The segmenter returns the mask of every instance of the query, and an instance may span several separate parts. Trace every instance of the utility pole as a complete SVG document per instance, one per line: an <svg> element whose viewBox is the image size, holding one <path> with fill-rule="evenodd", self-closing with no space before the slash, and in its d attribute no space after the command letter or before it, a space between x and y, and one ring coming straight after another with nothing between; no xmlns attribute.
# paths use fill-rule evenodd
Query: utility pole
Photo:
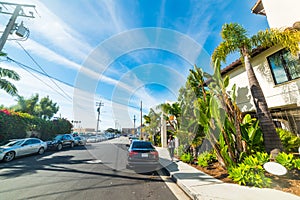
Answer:
<svg viewBox="0 0 300 200"><path fill-rule="evenodd" d="M140 139L144 140L142 130L142 102L141 100L140 111L140 119L141 117L140 122Z"/></svg>
<svg viewBox="0 0 300 200"><path fill-rule="evenodd" d="M136 136L136 127L135 129L136 116L134 114L134 120L133 118L134 124L134 133Z"/></svg>
<svg viewBox="0 0 300 200"><path fill-rule="evenodd" d="M98 134L99 127L100 117L101 111L101 107L105 105L104 104L100 99L100 102L96 102L96 106L98 106L97 111L98 112L97 123L96 134Z"/></svg>
<svg viewBox="0 0 300 200"><path fill-rule="evenodd" d="M0 52L1 52L8 37L10 33L17 28L20 29L17 35L23 36L21 35L25 34L23 32L27 30L24 26L23 28L23 23L18 27L15 23L16 20L18 16L34 18L33 13L34 12L28 12L32 15L26 15L23 10L22 7L30 7L35 8L35 6L33 5L21 4L17 4L4 2L0 2L0 4L5 5L16 6L14 12L12 13L8 12L4 12L2 11L2 7L0 7L0 13L12 15L2 35L0 39Z"/></svg>

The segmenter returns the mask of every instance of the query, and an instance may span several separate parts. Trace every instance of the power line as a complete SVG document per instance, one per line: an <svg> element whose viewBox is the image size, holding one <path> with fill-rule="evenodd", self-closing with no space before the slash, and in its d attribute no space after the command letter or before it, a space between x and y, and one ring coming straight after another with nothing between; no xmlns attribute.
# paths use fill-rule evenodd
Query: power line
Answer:
<svg viewBox="0 0 300 200"><path fill-rule="evenodd" d="M15 61L15 60L8 57L7 56L7 60L11 61L15 63L23 69L29 73L37 79L42 82L50 88L56 92L61 96L70 101L71 99L72 101L72 98L68 96L66 98L66 96L62 94L57 90L47 83L34 74L29 70L26 68L28 68L40 74L47 76L49 78L51 78L49 75L41 73L41 72L32 68L17 61ZM71 86L73 86L69 84L61 81L55 78L52 79L54 79L63 83L67 85Z"/></svg>
<svg viewBox="0 0 300 200"><path fill-rule="evenodd" d="M75 87L69 83L63 81L59 79L44 73L37 70L29 66L24 64L9 57L7 57L7 60L14 62L15 63L31 70L42 75L47 76L50 78L62 83L71 87ZM6 60L2 60L5 61L6 61Z"/></svg>
<svg viewBox="0 0 300 200"><path fill-rule="evenodd" d="M38 67L47 75L48 78L49 76L48 74L41 66L30 54L18 41L15 41L24 51ZM51 82L55 84L59 90L63 92L65 95L71 99L73 98L69 96L59 85L50 78L49 78Z"/></svg>

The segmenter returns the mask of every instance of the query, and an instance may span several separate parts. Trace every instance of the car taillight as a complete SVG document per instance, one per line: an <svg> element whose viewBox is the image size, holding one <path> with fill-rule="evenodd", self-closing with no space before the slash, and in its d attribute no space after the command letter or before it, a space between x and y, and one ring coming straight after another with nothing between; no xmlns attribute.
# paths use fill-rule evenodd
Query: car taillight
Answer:
<svg viewBox="0 0 300 200"><path fill-rule="evenodd" d="M156 157L158 157L158 152L157 151L153 151L150 153Z"/></svg>
<svg viewBox="0 0 300 200"><path fill-rule="evenodd" d="M139 152L131 151L129 153L129 157L132 157L133 155L137 155L138 153Z"/></svg>

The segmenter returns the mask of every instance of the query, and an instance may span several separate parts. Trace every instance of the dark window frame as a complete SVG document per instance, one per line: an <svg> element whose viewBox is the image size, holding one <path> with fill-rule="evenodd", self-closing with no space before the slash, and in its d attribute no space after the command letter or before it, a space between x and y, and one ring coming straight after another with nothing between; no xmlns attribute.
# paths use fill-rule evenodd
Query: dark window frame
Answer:
<svg viewBox="0 0 300 200"><path fill-rule="evenodd" d="M286 61L283 56L286 53L291 53L286 49L282 49L272 54L267 57L268 64L271 71L272 77L275 84L276 85L285 83L290 81L295 80L300 78L300 73L297 78L292 78L292 72L291 74L290 68L286 62ZM280 63L286 79L288 79L287 80L279 82L278 77L277 78L275 74L272 66L271 61L270 59L275 56L276 56L276 54L280 56ZM299 57L295 60L298 60L299 62L299 66L300 68L300 59Z"/></svg>

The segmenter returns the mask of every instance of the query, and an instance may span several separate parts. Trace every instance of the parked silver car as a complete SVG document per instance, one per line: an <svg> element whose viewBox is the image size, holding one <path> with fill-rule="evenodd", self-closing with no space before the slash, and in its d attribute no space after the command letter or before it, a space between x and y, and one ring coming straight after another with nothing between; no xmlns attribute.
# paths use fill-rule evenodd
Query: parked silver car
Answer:
<svg viewBox="0 0 300 200"><path fill-rule="evenodd" d="M20 139L12 140L2 146L0 146L0 160L2 160L6 162L8 162L12 160L16 157L31 154L37 153L39 154L43 154L47 148L47 143L37 138L27 138L23 139Z"/></svg>

